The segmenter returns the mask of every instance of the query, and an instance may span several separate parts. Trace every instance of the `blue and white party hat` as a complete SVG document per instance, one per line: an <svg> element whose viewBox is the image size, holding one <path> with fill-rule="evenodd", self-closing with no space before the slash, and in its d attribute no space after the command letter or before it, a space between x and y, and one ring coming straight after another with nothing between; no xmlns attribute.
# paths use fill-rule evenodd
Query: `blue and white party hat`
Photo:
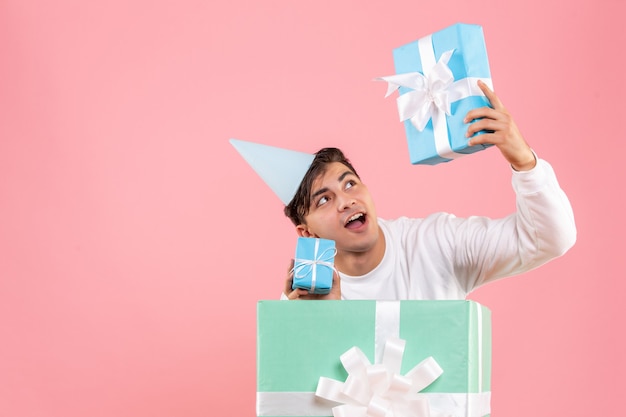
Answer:
<svg viewBox="0 0 626 417"><path fill-rule="evenodd" d="M239 153L282 201L287 206L295 195L302 181L314 158L313 154L296 151L235 139L230 139L230 143L234 146Z"/></svg>

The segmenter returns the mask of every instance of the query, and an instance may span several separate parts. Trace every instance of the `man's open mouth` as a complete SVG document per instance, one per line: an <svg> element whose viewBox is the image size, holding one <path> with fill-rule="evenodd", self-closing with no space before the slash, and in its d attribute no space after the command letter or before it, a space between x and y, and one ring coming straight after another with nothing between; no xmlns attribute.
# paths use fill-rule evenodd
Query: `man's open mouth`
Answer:
<svg viewBox="0 0 626 417"><path fill-rule="evenodd" d="M347 220L345 226L346 228L351 229L357 228L364 224L366 220L366 215L363 213L355 213Z"/></svg>

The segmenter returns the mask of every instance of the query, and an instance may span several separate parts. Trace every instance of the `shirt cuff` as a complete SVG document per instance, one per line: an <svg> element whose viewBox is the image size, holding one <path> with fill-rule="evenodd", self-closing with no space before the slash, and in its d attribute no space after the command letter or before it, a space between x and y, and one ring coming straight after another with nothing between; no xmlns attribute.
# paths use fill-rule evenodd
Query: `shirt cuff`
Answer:
<svg viewBox="0 0 626 417"><path fill-rule="evenodd" d="M512 180L513 188L517 194L532 194L540 191L545 188L550 178L554 175L552 168L548 162L539 158L534 152L537 161L536 165L532 169L525 171L517 171L511 168L513 173Z"/></svg>

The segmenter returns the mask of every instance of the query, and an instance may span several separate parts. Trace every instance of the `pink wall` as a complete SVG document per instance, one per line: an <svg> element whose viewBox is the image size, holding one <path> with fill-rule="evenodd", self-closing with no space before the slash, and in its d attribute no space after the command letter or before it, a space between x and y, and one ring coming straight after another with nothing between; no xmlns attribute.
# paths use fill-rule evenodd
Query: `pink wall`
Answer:
<svg viewBox="0 0 626 417"><path fill-rule="evenodd" d="M492 308L494 320L493 416L616 415L625 376L623 327L624 251L623 154L626 150L622 132L624 86L620 61L626 40L624 3L619 0L521 1L514 3L495 0L432 2L398 1L189 1L32 2L3 0L0 11L0 415L27 417L117 416L124 417L255 415L255 301L278 297L296 238L279 202L226 142L230 136L312 152L325 145L343 147L376 197L379 214L420 216L436 210L499 216L514 207L508 168L494 149L438 167L411 166L393 99L384 99L385 86L371 79L394 73L391 49L458 21L484 26L495 87L536 152L552 163L574 206L579 234L577 245L565 256L535 271L479 289L470 297Z"/></svg>

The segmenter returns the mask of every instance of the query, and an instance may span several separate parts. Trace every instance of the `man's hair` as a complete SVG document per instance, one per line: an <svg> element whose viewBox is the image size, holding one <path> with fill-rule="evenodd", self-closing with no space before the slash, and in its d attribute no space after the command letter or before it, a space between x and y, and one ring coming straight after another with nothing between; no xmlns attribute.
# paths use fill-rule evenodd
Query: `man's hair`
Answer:
<svg viewBox="0 0 626 417"><path fill-rule="evenodd" d="M313 182L321 175L325 173L329 164L335 162L341 163L351 170L358 178L360 178L352 165L339 148L324 148L315 153L314 159L304 177L295 195L290 202L284 209L285 214L296 226L305 223L305 216L308 214L311 202L311 197Z"/></svg>

